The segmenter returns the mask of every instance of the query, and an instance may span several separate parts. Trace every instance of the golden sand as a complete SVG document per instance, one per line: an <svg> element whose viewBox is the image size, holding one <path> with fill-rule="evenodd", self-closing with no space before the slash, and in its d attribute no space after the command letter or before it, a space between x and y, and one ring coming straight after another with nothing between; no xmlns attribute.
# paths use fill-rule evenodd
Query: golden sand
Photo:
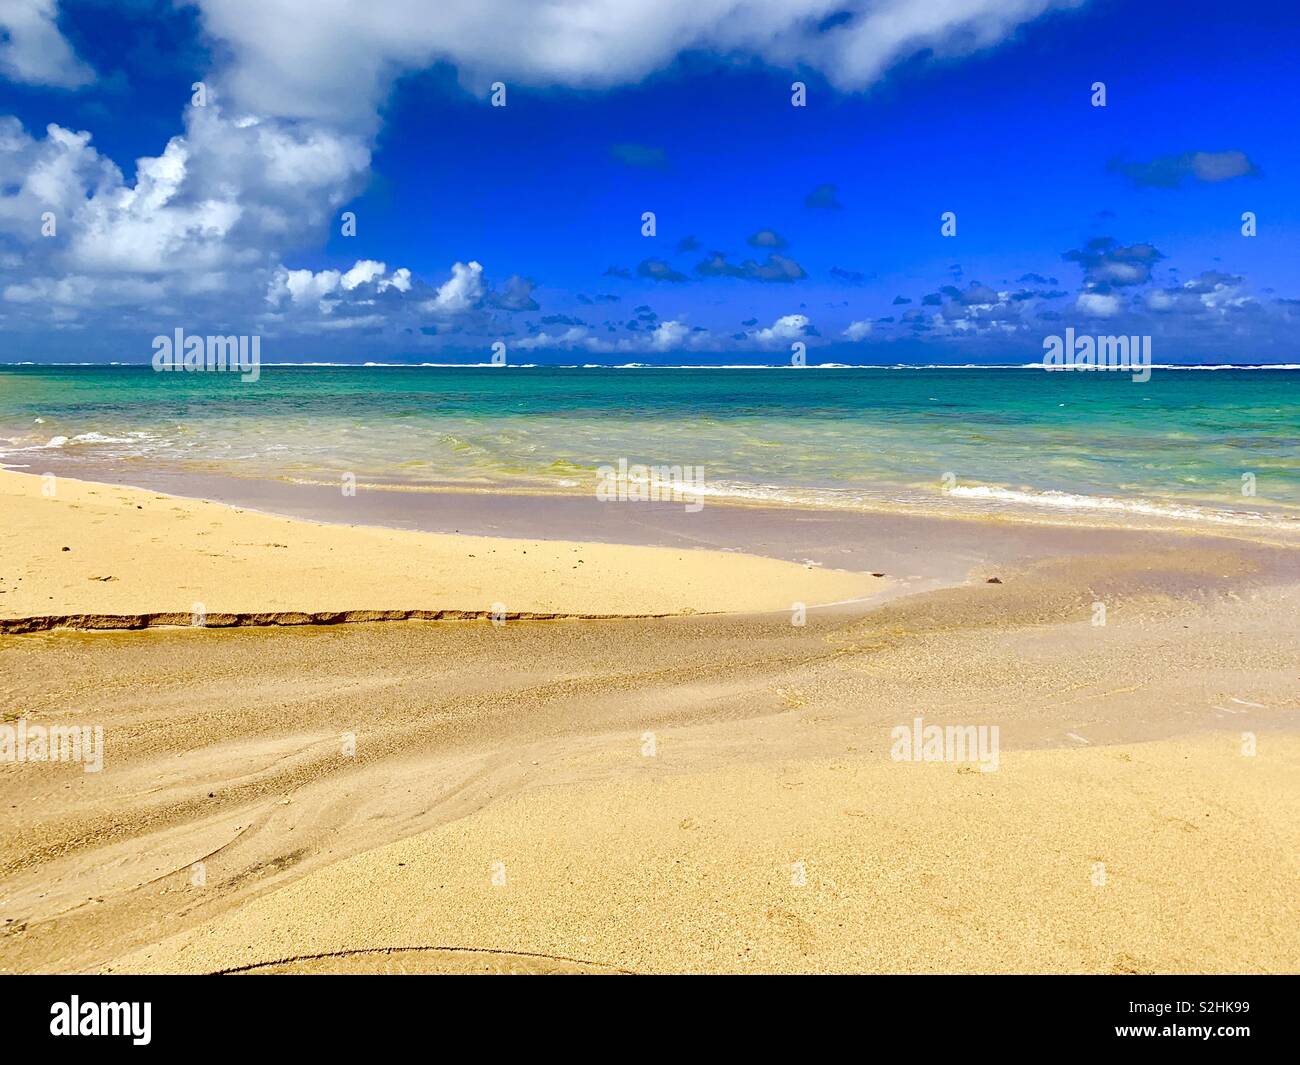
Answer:
<svg viewBox="0 0 1300 1065"><path fill-rule="evenodd" d="M122 627L140 623L187 624L201 611L207 624L290 623L314 620L372 620L405 616L637 615L782 610L881 594L888 582L857 574L726 552L452 535L312 523L136 489L57 478L52 498L42 494L47 482L33 475L0 471L0 511L4 516L4 551L0 571L0 626L15 632L18 619L60 619L72 627Z"/></svg>
<svg viewBox="0 0 1300 1065"><path fill-rule="evenodd" d="M312 971L437 972L462 949L487 950L496 962L515 955L570 960L632 972L1281 972L1295 967L1300 950L1294 910L1300 848L1300 739L1271 739L1251 761L1243 758L1233 737L1194 742L1013 753L988 775L957 767L858 759L722 769L689 776L626 773L616 781L520 795L442 828L338 862L197 928L123 958L111 971L211 972L309 957L285 968ZM376 956L376 948L421 948Z"/></svg>
<svg viewBox="0 0 1300 1065"><path fill-rule="evenodd" d="M0 971L875 972L1272 972L1300 970L1300 927L1294 920L1300 813L1300 580L1296 552L1182 537L1173 551L1146 539L1090 555L1071 542L987 583L816 611L792 626L788 601L879 581L733 554L491 540L315 525L125 489L60 480L56 499L41 498L35 479L5 476L4 579L3 618L38 610L41 595L63 614L181 611L200 587L215 610L348 610L380 590L409 602L472 607L485 598L542 609L637 613L754 600L780 612L490 625L482 621L0 635L1 723L98 724L104 729L104 765L0 764L0 953ZM892 761L891 732L914 721L1000 727L999 769ZM471 546L491 559L478 571L459 557ZM498 592L500 572L532 599ZM581 551L583 573L564 568L568 549ZM195 548L196 530L211 529L212 548Z"/></svg>

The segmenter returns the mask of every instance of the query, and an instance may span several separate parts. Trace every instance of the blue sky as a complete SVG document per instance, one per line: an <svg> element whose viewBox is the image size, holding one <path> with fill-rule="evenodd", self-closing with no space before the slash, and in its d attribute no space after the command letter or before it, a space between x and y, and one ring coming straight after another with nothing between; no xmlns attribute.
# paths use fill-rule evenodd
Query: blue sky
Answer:
<svg viewBox="0 0 1300 1065"><path fill-rule="evenodd" d="M342 15L290 0L206 0L178 5L150 0L10 0L0 22L0 360L146 361L158 333L260 333L265 361L485 361L499 340L513 362L779 363L801 341L811 362L1021 362L1039 357L1044 336L1063 331L1152 335L1156 362L1300 362L1299 151L1293 131L1300 86L1300 14L1292 4L1025 0L849 0L560 1L553 5L449 0L438 17L414 0L374 0ZM793 81L807 84L807 107L790 106ZM506 85L506 107L490 106L492 83ZM956 213L956 236L940 235L944 211ZM1258 235L1242 235L1242 213L1254 212ZM655 212L656 235L641 235L644 211ZM1091 105L1096 81L1105 82L1106 107ZM342 235L344 211L356 215L356 236ZM193 83L204 83L205 106L191 105Z"/></svg>

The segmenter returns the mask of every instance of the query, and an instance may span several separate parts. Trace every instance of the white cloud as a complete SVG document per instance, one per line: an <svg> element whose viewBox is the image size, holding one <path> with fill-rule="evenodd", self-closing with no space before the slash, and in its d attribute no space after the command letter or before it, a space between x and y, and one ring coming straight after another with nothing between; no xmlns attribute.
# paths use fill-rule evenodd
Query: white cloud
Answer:
<svg viewBox="0 0 1300 1065"><path fill-rule="evenodd" d="M337 291L341 275L338 271L328 270L315 273L309 269L289 270L282 267L276 271L268 290L267 301L278 306L287 297L293 304L304 304L319 301Z"/></svg>
<svg viewBox="0 0 1300 1065"><path fill-rule="evenodd" d="M445 315L459 314L472 308L480 302L484 294L483 269L478 262L472 261L467 264L458 262L453 265L451 278L439 287L434 298L423 305L423 309L436 314Z"/></svg>
<svg viewBox="0 0 1300 1065"><path fill-rule="evenodd" d="M757 330L752 334L755 339L765 343L769 343L785 340L793 340L805 335L810 322L807 316L800 314L790 314L778 318L771 327Z"/></svg>
<svg viewBox="0 0 1300 1065"><path fill-rule="evenodd" d="M358 138L315 127L276 121L228 121L216 107L189 109L186 133L171 138L160 156L138 159L134 184L128 184L117 167L93 148L89 132L73 132L51 123L42 139L31 137L13 117L0 118L0 184L13 190L0 196L0 228L38 255L59 249L62 267L136 272L187 271L265 262L317 237L321 226L354 189L369 165L369 152ZM66 241L46 241L41 238L41 213L51 210Z"/></svg>
<svg viewBox="0 0 1300 1065"><path fill-rule="evenodd" d="M1215 281L1208 291L1199 292L1199 300L1204 308L1222 313L1229 308L1239 308L1255 302L1252 297L1241 294L1241 278L1224 281ZM1185 282L1185 288L1196 290L1198 285L1197 281Z"/></svg>
<svg viewBox="0 0 1300 1065"><path fill-rule="evenodd" d="M242 213L240 204L231 199L201 199L185 203L180 194L187 177L190 153L183 137L170 140L162 156L138 161L136 185L116 188L74 207L67 260L76 268L129 273L207 269L229 262L233 248L227 239Z"/></svg>
<svg viewBox="0 0 1300 1065"><path fill-rule="evenodd" d="M1077 309L1086 314L1101 317L1111 317L1118 313L1120 305L1118 297L1112 294L1104 294L1086 291L1079 294L1076 304Z"/></svg>
<svg viewBox="0 0 1300 1065"><path fill-rule="evenodd" d="M360 285L367 284L382 276L386 270L386 264L372 260L358 260L341 278L342 287L346 290L350 291Z"/></svg>
<svg viewBox="0 0 1300 1065"><path fill-rule="evenodd" d="M579 346L592 346L586 329L575 326L560 334L549 334L544 331L529 337L522 338L511 342L508 347L526 351L549 349L569 349Z"/></svg>
<svg viewBox="0 0 1300 1065"><path fill-rule="evenodd" d="M358 260L346 273L335 270L312 271L308 269L292 270L279 266L267 286L266 303L278 308L287 300L293 305L309 306L315 305L324 313L330 313L330 301L340 301L346 294L355 293L358 300L372 292L384 292L391 288L403 293L409 292L411 286L410 271L404 267L389 273L385 263L372 260Z"/></svg>
<svg viewBox="0 0 1300 1065"><path fill-rule="evenodd" d="M253 296L282 255L315 241L325 223L357 185L369 165L369 153L361 139L307 124L253 119L228 120L216 106L188 110L186 133L171 138L160 155L138 159L134 182L128 183L116 165L95 151L89 134L50 124L41 138L30 136L15 118L0 118L0 231L23 248L28 281L76 276L124 280L134 275L163 280L163 292L194 293L193 276L205 277L204 291L243 290ZM56 229L53 239L42 236L43 218L52 213ZM409 271L388 279L391 286L410 288Z"/></svg>
<svg viewBox="0 0 1300 1065"><path fill-rule="evenodd" d="M0 5L0 74L17 82L66 88L76 88L93 80L93 71L78 59L58 28L56 22L57 9L55 0L4 0Z"/></svg>
<svg viewBox="0 0 1300 1065"><path fill-rule="evenodd" d="M1198 152L1191 154L1190 165L1194 174L1203 181L1216 182L1250 174L1253 168L1249 158L1241 151L1226 151L1216 153Z"/></svg>
<svg viewBox="0 0 1300 1065"><path fill-rule="evenodd" d="M457 65L463 82L481 92L495 79L515 84L599 87L635 83L686 51L705 50L729 56L752 57L787 68L803 65L817 69L841 89L859 89L873 82L894 62L925 50L944 55L963 54L997 44L1019 25L1054 7L1077 7L1083 0L946 0L937 4L910 0L552 0L544 5L533 0L392 0L317 5L305 20L300 0L198 0L205 30L231 47L234 60L223 81L240 104L263 113L373 127L377 109L395 76L445 60ZM823 31L817 28L826 17L845 11L853 16Z"/></svg>
<svg viewBox="0 0 1300 1065"><path fill-rule="evenodd" d="M511 349L530 351L550 349L557 350L583 350L598 354L614 354L631 355L690 350L716 350L720 345L717 337L709 331L690 327L679 320L661 321L654 329L612 339L606 336L594 335L585 327L575 325L558 334L551 334L544 331L531 336L509 342Z"/></svg>
<svg viewBox="0 0 1300 1065"><path fill-rule="evenodd" d="M678 321L672 320L660 322L651 335L651 344L656 350L665 351L682 346L690 331L686 325Z"/></svg>
<svg viewBox="0 0 1300 1065"><path fill-rule="evenodd" d="M851 322L849 326L843 331L843 336L852 341L858 341L864 338L871 332L872 326L871 321L860 320Z"/></svg>
<svg viewBox="0 0 1300 1065"><path fill-rule="evenodd" d="M40 142L29 136L15 117L0 117L0 189L9 188L10 192L0 192L0 232L10 233L21 242L34 243L41 238L41 215L51 210L57 219L66 221L87 198L105 194L121 186L122 174L111 161L103 158L91 147L89 133L75 133L52 124L47 127L47 136Z"/></svg>
<svg viewBox="0 0 1300 1065"><path fill-rule="evenodd" d="M152 302L163 298L167 293L163 283L133 277L119 278L92 277L74 274L58 278L38 278L5 286L2 293L4 300L15 303L70 308L124 306Z"/></svg>
<svg viewBox="0 0 1300 1065"><path fill-rule="evenodd" d="M322 330L331 331L376 327L381 327L387 323L385 316L376 314L362 316L319 320L312 323L310 328L318 328Z"/></svg>

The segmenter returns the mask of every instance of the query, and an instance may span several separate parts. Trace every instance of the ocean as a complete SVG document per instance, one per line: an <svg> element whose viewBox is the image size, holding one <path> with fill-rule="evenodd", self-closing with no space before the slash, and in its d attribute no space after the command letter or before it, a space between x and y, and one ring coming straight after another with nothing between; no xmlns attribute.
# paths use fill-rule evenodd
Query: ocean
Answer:
<svg viewBox="0 0 1300 1065"><path fill-rule="evenodd" d="M0 366L0 464L28 472L94 470L130 484L134 470L160 468L329 485L350 474L360 484L416 490L455 486L527 491L592 492L602 465L689 466L702 469L705 497L852 509L915 507L941 510L1148 517L1226 524L1300 527L1300 370L1156 369L1146 384L1119 373L1049 373L1033 368L787 368L265 366L255 384L219 373L157 373L147 366L22 366Z"/></svg>

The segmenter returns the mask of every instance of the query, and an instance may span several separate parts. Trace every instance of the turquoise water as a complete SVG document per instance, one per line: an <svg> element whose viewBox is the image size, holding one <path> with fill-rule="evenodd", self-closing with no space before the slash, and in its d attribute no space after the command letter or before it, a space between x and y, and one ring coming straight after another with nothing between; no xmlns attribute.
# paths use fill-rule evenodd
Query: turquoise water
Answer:
<svg viewBox="0 0 1300 1065"><path fill-rule="evenodd" d="M244 384L231 374L157 374L148 367L20 367L0 367L0 463L38 473L52 461L84 464L129 480L133 471L150 465L332 484L349 472L362 484L510 486L571 491L594 491L596 467L617 463L700 466L709 494L840 507L919 505L978 510L1023 508L1123 513L1293 526L1300 518L1300 371L1155 371L1147 384L1109 373L1047 373L1037 369L779 369L263 367L260 382ZM1253 475L1256 495L1243 494L1243 474Z"/></svg>

